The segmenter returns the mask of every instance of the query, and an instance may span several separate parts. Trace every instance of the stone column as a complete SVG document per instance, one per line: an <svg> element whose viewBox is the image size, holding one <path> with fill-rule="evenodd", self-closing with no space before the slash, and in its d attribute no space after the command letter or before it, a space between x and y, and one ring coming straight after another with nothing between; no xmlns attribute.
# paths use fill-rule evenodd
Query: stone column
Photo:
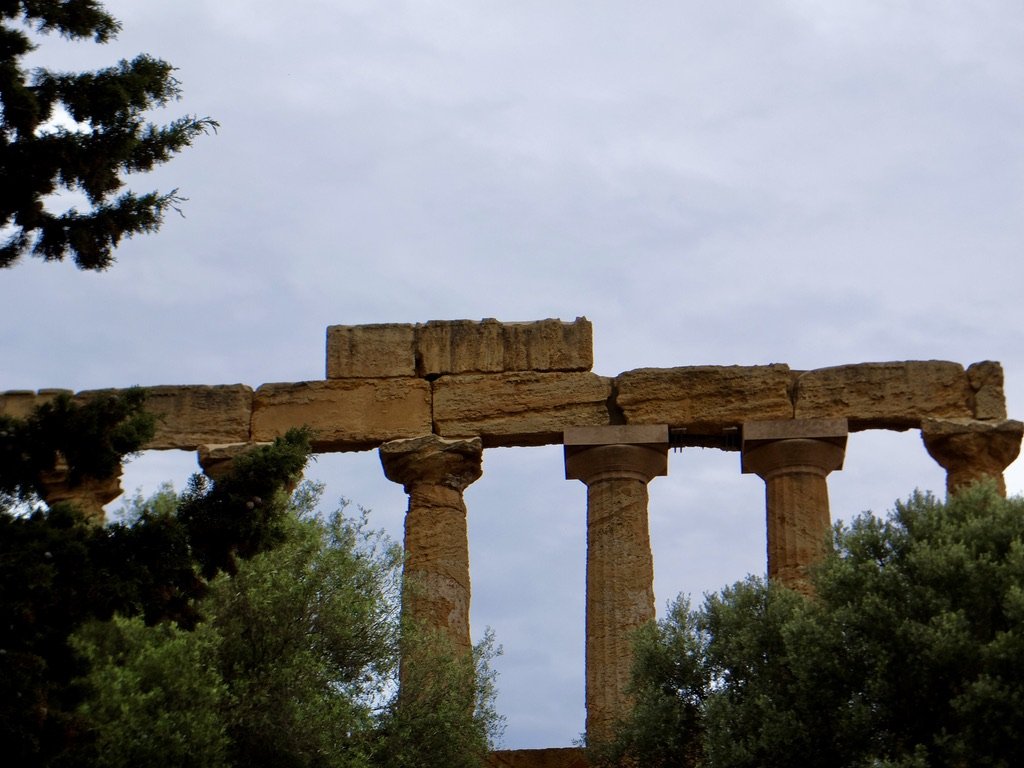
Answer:
<svg viewBox="0 0 1024 768"><path fill-rule="evenodd" d="M810 593L807 572L808 567L823 557L827 550L831 526L827 482L828 473L842 468L848 431L846 419L795 419L746 423L743 428L742 472L758 474L766 482L767 576L801 592Z"/></svg>
<svg viewBox="0 0 1024 768"><path fill-rule="evenodd" d="M633 657L631 635L637 628L654 619L653 566L648 524L648 484L653 477L667 474L668 428L664 424L575 428L564 431L566 479L579 479L587 485L586 649L586 732L591 738L608 736L616 719L627 715L631 705L625 692L629 681Z"/></svg>
<svg viewBox="0 0 1024 768"><path fill-rule="evenodd" d="M405 562L403 576L403 614L419 625L439 632L449 640L454 652L468 654L471 650L469 619L470 583L466 508L463 498L463 491L482 474L482 444L480 439L444 439L434 434L416 438L391 441L380 447L379 453L385 474L390 480L402 484L410 498L405 523Z"/></svg>
<svg viewBox="0 0 1024 768"><path fill-rule="evenodd" d="M1024 431L1024 423L1014 420L982 421L969 420L949 421L927 419L923 422L921 428L922 439L928 452L947 472L947 494L951 495L971 483L986 479L995 479L999 493L1005 497L1006 489L1003 472L1018 456Z"/></svg>
<svg viewBox="0 0 1024 768"><path fill-rule="evenodd" d="M88 522L102 526L105 521L104 506L118 497L123 491L120 483L121 477L120 471L111 477L102 479L90 477L84 477L73 483L69 476L69 468L64 458L58 454L58 460L54 469L39 473L43 500L50 506L60 503L68 503L74 505L83 515Z"/></svg>

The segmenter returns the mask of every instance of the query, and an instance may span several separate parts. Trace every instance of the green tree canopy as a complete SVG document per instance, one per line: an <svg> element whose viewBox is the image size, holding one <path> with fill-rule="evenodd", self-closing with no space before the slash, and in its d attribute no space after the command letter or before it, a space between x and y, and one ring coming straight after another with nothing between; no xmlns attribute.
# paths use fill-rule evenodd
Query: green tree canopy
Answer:
<svg viewBox="0 0 1024 768"><path fill-rule="evenodd" d="M83 659L67 642L71 634L90 621L136 616L150 625L169 620L188 630L202 618L197 604L215 573L236 568L238 559L256 555L284 540L289 502L287 490L299 479L309 452L308 435L299 429L237 461L237 471L219 484L194 483L188 494L189 518L178 515L177 504L156 504L131 520L103 527L89 523L72 505L34 506L28 514L19 498L36 504L39 473L53 466L57 453L66 456L70 474L101 477L119 469L122 452L137 450L152 431L153 420L140 410L142 393L132 392L111 398L101 397L83 405L64 399L41 407L26 419L0 418L0 545L0 709L0 752L9 766L53 765L81 746L84 730L76 708L84 692L72 682L84 672ZM258 515L248 508L253 498L261 498ZM216 543L210 544L210 528L216 531Z"/></svg>
<svg viewBox="0 0 1024 768"><path fill-rule="evenodd" d="M159 767L232 768L478 768L482 764L498 721L493 714L493 678L487 663L493 648L490 637L476 649L477 668L451 657L437 640L401 624L399 605L402 552L381 534L368 528L366 515L345 517L343 508L325 519L313 514L318 490L305 483L296 494L281 543L237 564L234 573L217 575L200 605L205 620L190 633L167 621L148 628L140 618L88 623L72 636L72 643L88 662L88 672L77 682L88 691L78 710L92 739L74 756L75 764L108 768ZM403 663L402 695L397 688L399 647L408 654L410 641L416 643L415 663ZM136 504L136 508L167 507L167 497Z"/></svg>
<svg viewBox="0 0 1024 768"><path fill-rule="evenodd" d="M149 627L138 617L115 616L111 621L93 621L80 627L71 637L71 645L80 655L87 673L78 682L86 691L77 711L82 729L91 737L79 740L74 749L63 755L61 765L100 768L135 766L187 768L227 768L230 742L223 711L229 699L229 691L218 671L219 638L212 627L203 623L190 632L169 621Z"/></svg>
<svg viewBox="0 0 1024 768"><path fill-rule="evenodd" d="M0 267L9 267L27 252L52 262L70 256L80 269L103 270L113 262L112 252L122 238L158 229L165 213L181 200L175 191L138 194L124 189L123 175L151 170L185 148L200 134L216 127L215 121L186 115L161 126L146 121L146 112L178 98L181 92L171 64L144 54L97 71L74 73L55 72L41 68L27 73L20 62L41 36L54 33L70 39L91 39L102 44L114 38L121 27L97 0L13 0L0 3L0 180L0 238ZM46 207L47 200L61 189L83 193L87 209L53 212Z"/></svg>
<svg viewBox="0 0 1024 768"><path fill-rule="evenodd" d="M293 494L310 451L307 432L299 429L233 459L231 471L212 482L197 475L180 496L168 491L131 502L119 519L105 527L94 524L70 504L42 505L40 478L62 457L69 475L100 478L118 470L124 453L138 450L152 434L154 420L143 411L144 392L132 391L83 403L61 397L23 419L0 417L0 646L0 749L5 765L119 768L138 765L207 768L366 768L370 766L467 768L481 765L501 722L495 713L490 637L476 649L475 666L420 630L400 624L401 549L367 528L365 515L354 520L338 513L326 520L314 515L316 496L306 484ZM398 695L399 648L416 658L404 665L403 696Z"/></svg>
<svg viewBox="0 0 1024 768"><path fill-rule="evenodd" d="M835 553L815 572L816 599L753 578L707 597L699 611L678 600L667 619L640 634L633 687L637 707L611 744L591 745L598 764L612 764L632 756L646 766L708 766L713 768L881 766L907 768L981 766L1008 768L1024 763L1024 518L1024 498L1002 499L991 486L976 486L943 503L928 495L916 494L883 519L866 514L835 531Z"/></svg>

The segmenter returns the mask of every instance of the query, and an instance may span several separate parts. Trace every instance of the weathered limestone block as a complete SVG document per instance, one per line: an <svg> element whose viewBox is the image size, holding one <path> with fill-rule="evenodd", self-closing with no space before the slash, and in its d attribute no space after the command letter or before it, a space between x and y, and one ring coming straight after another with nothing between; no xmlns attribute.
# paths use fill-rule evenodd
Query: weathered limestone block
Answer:
<svg viewBox="0 0 1024 768"><path fill-rule="evenodd" d="M966 373L960 364L943 361L908 361L901 362L868 363L825 368L805 372L797 378L795 404L796 418L847 418L851 431L870 429L886 429L901 430L918 427L924 418L969 418L973 416L972 403L975 397Z"/></svg>
<svg viewBox="0 0 1024 768"><path fill-rule="evenodd" d="M966 373L974 396L973 410L975 419L982 419L1003 420L1007 418L1007 412L1003 387L1004 381L1003 370L1000 363L992 361L981 361L968 366Z"/></svg>
<svg viewBox="0 0 1024 768"><path fill-rule="evenodd" d="M212 386L198 385L144 387L146 394L145 409L157 417L156 431L152 440L145 445L146 449L174 449L195 450L200 444L243 442L249 440L253 393L250 387L241 384ZM89 397L91 392L79 392L77 397Z"/></svg>
<svg viewBox="0 0 1024 768"><path fill-rule="evenodd" d="M663 369L653 368L637 369L620 374L615 380L617 391L615 402L628 424L667 424L673 428L684 428L693 433L717 434L726 429L738 427L744 422L755 419L785 419L794 416L790 392L793 376L788 366L780 363L766 366L700 366Z"/></svg>
<svg viewBox="0 0 1024 768"><path fill-rule="evenodd" d="M143 387L147 395L145 409L157 417L155 437L145 445L146 449L175 449L194 450L202 443L223 443L247 441L249 437L253 392L248 386L237 384L212 386L196 385ZM81 402L97 396L116 393L116 389L89 390L76 393L63 389L43 389L36 393L21 391L0 393L0 414L23 418L39 405L51 401L61 394L72 395Z"/></svg>
<svg viewBox="0 0 1024 768"><path fill-rule="evenodd" d="M585 752L582 748L568 747L559 748L512 750L502 750L491 752L484 763L490 768L588 768L588 763L585 758Z"/></svg>
<svg viewBox="0 0 1024 768"><path fill-rule="evenodd" d="M431 321L424 324L378 324L353 326L337 325L327 328L327 378L363 378L411 376L432 377L448 374L526 371L588 371L592 366L592 325L584 317L570 323L554 319L521 323L503 323L493 319L481 320Z"/></svg>
<svg viewBox="0 0 1024 768"><path fill-rule="evenodd" d="M371 449L389 440L416 436L431 432L431 400L430 383L417 378L392 378L388 379L341 379L292 383L266 384L257 389L254 400L252 426L252 441L270 441L294 427L309 426L313 431L313 451L349 451Z"/></svg>
<svg viewBox="0 0 1024 768"><path fill-rule="evenodd" d="M20 419L29 415L36 406L36 392L32 390L9 390L0 394L0 415Z"/></svg>
<svg viewBox="0 0 1024 768"><path fill-rule="evenodd" d="M44 403L52 401L60 394L73 395L72 390L62 389L45 389L37 391L25 390L13 390L0 393L0 416L7 416L12 418L23 419L30 415L35 408Z"/></svg>
<svg viewBox="0 0 1024 768"><path fill-rule="evenodd" d="M922 439L928 452L947 472L947 493L951 495L959 489L975 482L987 479L994 480L1000 493L1005 496L1006 489L1003 471L1019 456L1024 429L1024 423L1015 420L981 421L967 419L955 420L938 420L928 419L921 424Z"/></svg>
<svg viewBox="0 0 1024 768"><path fill-rule="evenodd" d="M589 371L593 364L591 322L584 318L578 318L571 323L553 319L521 323L503 323L493 319L485 319L479 322L467 320L429 322L416 327L416 357L418 374L427 377L450 374L515 372L520 371L558 372L573 371Z"/></svg>
<svg viewBox="0 0 1024 768"><path fill-rule="evenodd" d="M561 443L563 430L569 427L608 425L609 419L607 403L611 393L610 379L584 372L550 373L525 372L485 375L445 376L433 382L435 432L447 437L480 436L485 447L524 446Z"/></svg>
<svg viewBox="0 0 1024 768"><path fill-rule="evenodd" d="M326 374L328 379L343 378L366 378L415 376L416 372L414 344L415 330L413 324L370 324L356 326L336 325L327 327L327 355Z"/></svg>

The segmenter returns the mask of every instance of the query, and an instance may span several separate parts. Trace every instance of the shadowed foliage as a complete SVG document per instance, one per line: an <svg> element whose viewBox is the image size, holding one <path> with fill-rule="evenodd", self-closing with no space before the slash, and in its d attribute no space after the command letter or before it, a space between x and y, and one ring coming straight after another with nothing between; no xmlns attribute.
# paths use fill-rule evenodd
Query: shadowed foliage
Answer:
<svg viewBox="0 0 1024 768"><path fill-rule="evenodd" d="M3 419L2 447L5 458L0 513L0 639L0 747L7 765L63 765L87 743L91 735L77 708L85 692L76 682L88 667L68 642L69 635L90 621L133 616L151 626L167 620L192 630L200 619L199 601L208 591L208 582L220 569L237 568L237 558L254 556L283 540L289 499L287 491L299 478L309 450L307 433L295 430L240 464L239 475L225 478L226 489L214 485L199 494L197 481L187 495L191 518L178 516L178 504L156 504L141 510L135 518L103 527L90 523L69 503L46 509L35 494L40 469L51 466L57 453L66 454L70 472L101 477L103 471L119 471L122 452L137 450L152 430L152 420L141 411L142 393L134 392L111 398L98 398L82 406L67 399L41 407L26 419ZM258 515L253 515L246 502L257 496L265 500ZM217 531L216 546L207 545L206 533L212 525ZM210 521L217 513L224 516L214 526Z"/></svg>
<svg viewBox="0 0 1024 768"><path fill-rule="evenodd" d="M154 433L155 418L144 410L145 392L138 387L115 394L99 394L80 404L65 393L38 407L25 420L0 415L0 499L30 501L43 495L42 474L54 469L60 460L66 465L69 483L76 484L86 478L103 479L118 474L124 457L138 451Z"/></svg>
<svg viewBox="0 0 1024 768"><path fill-rule="evenodd" d="M42 68L26 73L20 62L42 36L54 33L71 40L90 39L105 44L119 32L120 25L97 0L17 0L0 3L0 179L0 237L0 267L10 267L26 252L52 262L69 256L81 270L104 270L113 263L113 250L124 237L157 230L167 212L183 201L176 191L138 194L124 190L123 175L151 170L191 144L198 135L218 127L213 119L184 116L162 126L146 121L145 113L180 97L180 89L171 64L144 54L97 71L76 73L53 72ZM49 205L63 192L74 192L86 206L82 212L73 207L55 213Z"/></svg>

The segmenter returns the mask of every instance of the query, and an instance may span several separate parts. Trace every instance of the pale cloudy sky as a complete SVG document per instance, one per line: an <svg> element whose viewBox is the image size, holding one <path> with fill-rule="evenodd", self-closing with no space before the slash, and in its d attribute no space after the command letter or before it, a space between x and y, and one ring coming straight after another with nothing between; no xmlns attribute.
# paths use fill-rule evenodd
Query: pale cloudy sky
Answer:
<svg viewBox="0 0 1024 768"><path fill-rule="evenodd" d="M326 325L493 317L509 321L585 315L594 322L596 372L606 375L644 366L786 363L802 369L854 362L914 359L1002 360L1011 416L1024 416L1024 267L1024 6L1018 0L679 2L447 2L206 0L107 1L125 28L112 46L46 40L32 63L66 69L104 65L145 50L176 64L185 95L160 118L187 113L217 118L222 128L134 187L181 190L187 217L170 216L160 234L126 242L113 269L99 276L30 260L0 274L0 389L290 381L323 378ZM469 489L474 636L493 626L502 645L499 707L508 717L506 747L567 746L583 729L583 606L585 486L565 480L560 448L488 450L484 477ZM682 591L696 595L764 569L763 483L739 472L738 454L691 450L670 456L670 475L650 484L658 607ZM943 476L914 433L855 433L843 469L829 481L835 517L885 509L916 487L942 490ZM309 473L326 481L329 499L344 495L374 510L373 520L400 538L405 498L369 454L320 457ZM186 454L150 454L130 465L125 486L152 489L162 477L181 482L196 466ZM1024 490L1024 471L1015 465L1006 475L1012 493Z"/></svg>

